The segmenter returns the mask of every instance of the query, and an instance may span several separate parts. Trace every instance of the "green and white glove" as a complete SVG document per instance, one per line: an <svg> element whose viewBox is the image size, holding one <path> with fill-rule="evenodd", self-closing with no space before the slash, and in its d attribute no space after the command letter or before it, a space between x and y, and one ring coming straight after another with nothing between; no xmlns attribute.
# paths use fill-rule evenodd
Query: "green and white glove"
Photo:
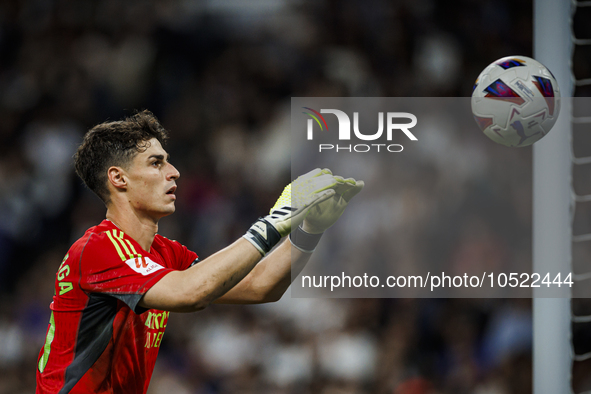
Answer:
<svg viewBox="0 0 591 394"><path fill-rule="evenodd" d="M267 253L279 242L281 238L289 234L293 229L301 224L311 208L333 196L336 192L334 188L344 182L342 178L338 179L332 176L330 170L315 169L299 177L287 186L267 216L259 218L249 229L243 237L253 244L263 256Z"/></svg>
<svg viewBox="0 0 591 394"><path fill-rule="evenodd" d="M335 194L329 198L311 207L302 225L293 231L290 236L290 240L295 247L304 252L310 253L314 251L324 231L333 225L342 215L350 200L362 190L365 182L356 180L352 178L344 179L338 176L333 177L339 182L335 188Z"/></svg>

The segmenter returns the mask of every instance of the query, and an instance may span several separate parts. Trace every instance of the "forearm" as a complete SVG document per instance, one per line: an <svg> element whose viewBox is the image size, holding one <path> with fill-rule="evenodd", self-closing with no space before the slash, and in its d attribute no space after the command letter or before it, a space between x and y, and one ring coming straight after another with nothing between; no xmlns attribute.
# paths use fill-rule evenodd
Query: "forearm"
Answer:
<svg viewBox="0 0 591 394"><path fill-rule="evenodd" d="M288 288L297 275L301 272L309 260L311 253L304 253L292 247L290 240L286 240L265 258L239 283L234 288L214 302L217 303L242 304L273 302L279 300Z"/></svg>
<svg viewBox="0 0 591 394"><path fill-rule="evenodd" d="M261 255L246 239L240 238L232 244L185 271L174 271L166 275L151 289L146 293L140 302L140 306L178 312L187 312L202 309L234 287L247 276L261 259Z"/></svg>

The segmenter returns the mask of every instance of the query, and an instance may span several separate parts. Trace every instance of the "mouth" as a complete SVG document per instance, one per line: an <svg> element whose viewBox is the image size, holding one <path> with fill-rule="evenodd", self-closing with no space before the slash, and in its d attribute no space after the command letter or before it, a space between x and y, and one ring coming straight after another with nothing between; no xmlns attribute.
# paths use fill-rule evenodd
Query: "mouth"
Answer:
<svg viewBox="0 0 591 394"><path fill-rule="evenodd" d="M177 188L176 184L175 186L174 184L165 194L170 196L174 199L176 199L175 192Z"/></svg>

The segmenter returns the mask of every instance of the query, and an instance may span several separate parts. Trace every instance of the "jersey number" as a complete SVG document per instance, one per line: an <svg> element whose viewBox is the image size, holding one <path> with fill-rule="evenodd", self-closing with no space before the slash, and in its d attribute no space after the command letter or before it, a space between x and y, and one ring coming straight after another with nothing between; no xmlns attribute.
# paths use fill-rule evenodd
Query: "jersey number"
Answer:
<svg viewBox="0 0 591 394"><path fill-rule="evenodd" d="M51 345L53 341L55 334L55 324L53 310L50 317L49 327L47 333L45 344L43 348L43 353L39 361L38 366L39 372L43 373L46 366L51 349ZM73 289L73 286L71 282L61 282L65 277L69 275L70 269L68 265L64 265L69 256L67 253L59 267L57 275L58 283L59 289L60 287L59 296Z"/></svg>
<svg viewBox="0 0 591 394"><path fill-rule="evenodd" d="M50 318L49 326L44 347L44 351L39 361L38 368L39 372L43 373L47 363L55 333L55 326L54 315L52 311Z"/></svg>

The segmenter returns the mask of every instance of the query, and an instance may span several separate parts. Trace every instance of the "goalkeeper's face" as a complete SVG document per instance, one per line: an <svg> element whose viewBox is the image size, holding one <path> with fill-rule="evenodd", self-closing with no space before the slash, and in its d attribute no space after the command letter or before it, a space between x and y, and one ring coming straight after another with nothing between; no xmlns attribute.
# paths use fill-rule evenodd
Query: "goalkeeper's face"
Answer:
<svg viewBox="0 0 591 394"><path fill-rule="evenodd" d="M169 156L156 138L149 141L149 147L143 152L138 153L133 159L127 171L128 183L126 190L126 196L128 201L136 211L141 212L155 219L168 215L175 211L175 202L176 198L175 193L177 187L175 181L180 177L180 173L169 161Z"/></svg>

